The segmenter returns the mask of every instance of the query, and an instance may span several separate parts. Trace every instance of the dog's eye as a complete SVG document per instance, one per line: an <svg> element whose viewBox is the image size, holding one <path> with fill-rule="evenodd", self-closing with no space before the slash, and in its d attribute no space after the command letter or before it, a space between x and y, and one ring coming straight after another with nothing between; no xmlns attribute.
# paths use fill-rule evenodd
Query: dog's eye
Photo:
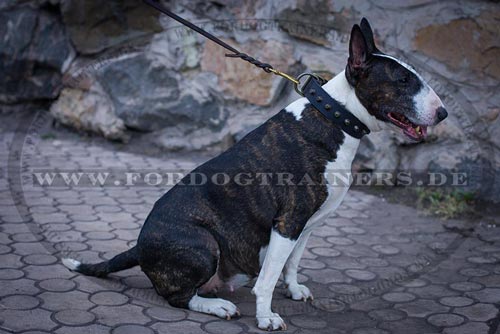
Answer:
<svg viewBox="0 0 500 334"><path fill-rule="evenodd" d="M399 83L404 84L408 83L409 79L408 76L403 76L399 78L398 81Z"/></svg>

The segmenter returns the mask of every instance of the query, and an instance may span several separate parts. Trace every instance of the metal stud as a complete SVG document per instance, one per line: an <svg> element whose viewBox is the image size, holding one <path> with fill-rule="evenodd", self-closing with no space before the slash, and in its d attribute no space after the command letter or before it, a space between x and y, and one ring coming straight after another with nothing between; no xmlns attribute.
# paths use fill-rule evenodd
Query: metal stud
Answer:
<svg viewBox="0 0 500 334"><path fill-rule="evenodd" d="M340 111L339 113L338 111L334 113L334 116L337 118L339 118L341 114L340 115Z"/></svg>
<svg viewBox="0 0 500 334"><path fill-rule="evenodd" d="M358 132L360 130L358 126L356 124L354 127L354 131Z"/></svg>
<svg viewBox="0 0 500 334"><path fill-rule="evenodd" d="M315 89L310 89L309 91L310 95L315 95L316 92Z"/></svg>
<svg viewBox="0 0 500 334"><path fill-rule="evenodd" d="M346 119L344 121L345 126L346 125L350 125L350 120Z"/></svg>
<svg viewBox="0 0 500 334"><path fill-rule="evenodd" d="M331 105L329 104L325 104L324 108L327 110L330 110L331 109Z"/></svg>
<svg viewBox="0 0 500 334"><path fill-rule="evenodd" d="M317 102L321 102L323 100L321 96L317 96L316 99Z"/></svg>

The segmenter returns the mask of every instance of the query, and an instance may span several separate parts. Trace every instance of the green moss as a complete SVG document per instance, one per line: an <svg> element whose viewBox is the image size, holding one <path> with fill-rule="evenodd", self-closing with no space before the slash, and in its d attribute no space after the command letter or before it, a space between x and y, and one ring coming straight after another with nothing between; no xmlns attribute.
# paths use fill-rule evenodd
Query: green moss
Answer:
<svg viewBox="0 0 500 334"><path fill-rule="evenodd" d="M427 213L435 215L445 219L455 218L470 214L473 212L474 199L475 199L474 193L440 188L417 188L416 191L418 198L417 204L419 208L427 212Z"/></svg>

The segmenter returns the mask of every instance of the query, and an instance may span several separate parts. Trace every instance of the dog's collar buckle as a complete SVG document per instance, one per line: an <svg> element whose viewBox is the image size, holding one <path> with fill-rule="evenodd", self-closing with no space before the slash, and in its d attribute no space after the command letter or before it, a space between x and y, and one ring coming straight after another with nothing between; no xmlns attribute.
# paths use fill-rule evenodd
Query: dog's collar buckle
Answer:
<svg viewBox="0 0 500 334"><path fill-rule="evenodd" d="M308 76L307 80L302 87L296 87L297 92L307 98L311 104L316 109L325 117L338 126L346 133L355 138L360 139L365 135L369 134L370 131L366 125L350 112L341 104L330 96L321 86L327 82L317 75L306 73L298 77L299 81L301 77Z"/></svg>

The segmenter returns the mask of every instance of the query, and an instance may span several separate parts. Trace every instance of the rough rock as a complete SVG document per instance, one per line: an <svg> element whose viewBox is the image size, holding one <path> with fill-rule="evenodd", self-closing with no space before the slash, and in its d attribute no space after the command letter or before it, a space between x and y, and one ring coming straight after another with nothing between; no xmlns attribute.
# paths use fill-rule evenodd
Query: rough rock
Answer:
<svg viewBox="0 0 500 334"><path fill-rule="evenodd" d="M46 99L53 99L57 97L61 88L61 74L68 66L74 56L74 52L72 48L64 26L55 14L43 9L37 10L28 6L21 6L0 12L0 35L2 39L0 46L0 77L2 78L0 86L0 102L7 103L15 103Z"/></svg>
<svg viewBox="0 0 500 334"><path fill-rule="evenodd" d="M395 134L390 132L378 132L365 137L362 140L353 165L354 170L362 170L382 172L393 172L397 170L400 158L397 151L397 145L394 139Z"/></svg>
<svg viewBox="0 0 500 334"><path fill-rule="evenodd" d="M62 123L76 129L95 132L102 135L108 139L125 141L129 138L125 131L125 126L123 121L114 114L114 106L112 102L100 85L96 82L92 86L90 90L85 90L69 88L63 89L59 98L51 107L50 111L53 116Z"/></svg>
<svg viewBox="0 0 500 334"><path fill-rule="evenodd" d="M161 31L161 27L158 22L159 12L142 3L142 1L128 0L120 1L116 0L106 1L93 1L63 0L61 6L61 10L64 21L67 27L73 43L78 52L85 54L93 54L138 38L144 39L152 33Z"/></svg>
<svg viewBox="0 0 500 334"><path fill-rule="evenodd" d="M500 33L500 29L497 21L499 12L498 9L494 11L483 12L479 16L475 17L456 19L444 24L437 24L424 27L416 32L415 43L416 47L424 53L444 63L448 66L455 70L475 71L479 75L488 75L500 80L500 77L500 41L498 37Z"/></svg>
<svg viewBox="0 0 500 334"><path fill-rule="evenodd" d="M133 128L142 131L153 131L174 126L179 127L186 126L192 128L208 128L212 130L219 130L223 122L222 108L206 85L210 80L210 75L202 75L192 79L179 80L180 76L173 71L159 64L152 63L144 54L134 54L125 59L121 59L107 66L99 76L100 81L114 103L116 115L123 120L127 127Z"/></svg>
<svg viewBox="0 0 500 334"><path fill-rule="evenodd" d="M268 106L275 100L281 91L285 82L282 78L266 73L261 69L247 62L232 58L228 58L224 56L228 51L212 42L206 42L201 61L201 70L214 73L219 77L218 85L232 97L254 104L262 106ZM243 45L239 45L235 41L227 40L226 42L232 45L242 52L246 52L251 53L253 57L267 63L271 64L276 68L282 71L286 72L297 62L292 56L294 51L293 46L272 40L263 41L261 40L253 40Z"/></svg>
<svg viewBox="0 0 500 334"><path fill-rule="evenodd" d="M328 46L331 42L329 36L332 30L339 32L350 32L353 24L357 22L358 15L354 10L345 8L339 12L334 12L330 3L319 0L309 1L311 0L298 0L293 8L288 7L282 10L276 17L279 21L280 27L290 35L302 40L324 46Z"/></svg>

